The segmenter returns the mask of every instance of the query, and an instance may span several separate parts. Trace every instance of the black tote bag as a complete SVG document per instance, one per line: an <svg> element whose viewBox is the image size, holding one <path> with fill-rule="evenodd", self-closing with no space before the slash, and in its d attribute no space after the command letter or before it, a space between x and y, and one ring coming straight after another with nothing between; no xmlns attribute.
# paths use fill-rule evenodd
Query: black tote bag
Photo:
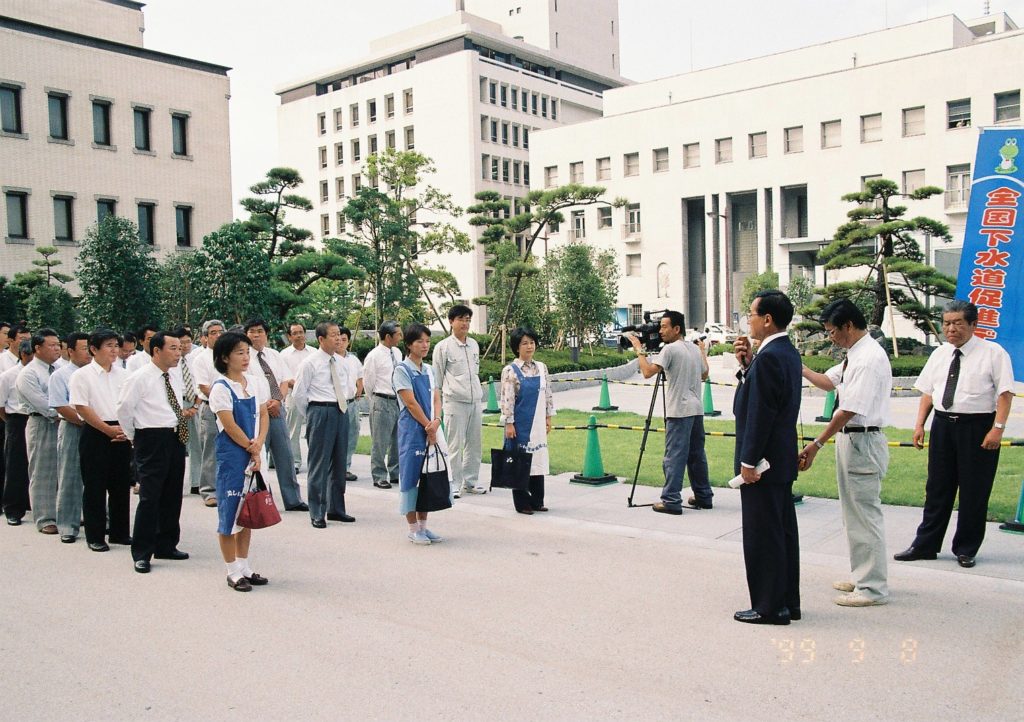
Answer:
<svg viewBox="0 0 1024 722"><path fill-rule="evenodd" d="M443 454L435 447L438 468L434 471L427 471L430 445L425 452L417 487L417 494L416 511L420 513L432 512L447 509L452 507L447 461Z"/></svg>
<svg viewBox="0 0 1024 722"><path fill-rule="evenodd" d="M511 439L506 439L504 447L500 449L491 449L491 488L504 488L523 491L529 489L529 480L532 463L532 454L515 448Z"/></svg>

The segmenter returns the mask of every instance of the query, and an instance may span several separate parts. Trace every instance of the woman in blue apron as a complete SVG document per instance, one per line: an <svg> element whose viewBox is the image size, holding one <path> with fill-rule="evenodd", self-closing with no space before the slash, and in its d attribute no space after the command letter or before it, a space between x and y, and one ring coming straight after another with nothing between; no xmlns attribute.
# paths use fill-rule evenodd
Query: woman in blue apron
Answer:
<svg viewBox="0 0 1024 722"><path fill-rule="evenodd" d="M532 454L529 488L523 491L513 490L513 499L516 512L529 515L549 510L544 504L544 476L549 473L549 462L547 436L551 427L551 417L555 413L546 365L533 358L539 343L537 335L528 328L518 328L510 335L510 345L517 358L502 370L500 406L507 439L512 439L516 448Z"/></svg>
<svg viewBox="0 0 1024 722"><path fill-rule="evenodd" d="M423 361L430 348L430 330L422 324L412 323L403 330L407 356L395 369L392 380L399 402L400 411L397 428L399 465L400 513L404 514L409 526L408 539L415 544L426 545L440 542L444 539L431 531L426 527L427 513L416 511L418 481L424 462L424 454L430 453L426 464L441 463L440 454L446 454L447 450L440 424L440 395L436 385L432 367Z"/></svg>
<svg viewBox="0 0 1024 722"><path fill-rule="evenodd" d="M227 584L237 591L250 591L253 585L267 585L268 579L252 571L248 558L251 535L251 529L238 527L236 523L245 487L247 472L260 470L260 455L269 425L266 390L255 378L246 374L250 360L248 338L238 333L228 332L219 337L213 348L214 367L222 375L212 384L209 396L210 409L216 415L219 432L216 438L216 492L218 515L218 537L221 551L227 567Z"/></svg>

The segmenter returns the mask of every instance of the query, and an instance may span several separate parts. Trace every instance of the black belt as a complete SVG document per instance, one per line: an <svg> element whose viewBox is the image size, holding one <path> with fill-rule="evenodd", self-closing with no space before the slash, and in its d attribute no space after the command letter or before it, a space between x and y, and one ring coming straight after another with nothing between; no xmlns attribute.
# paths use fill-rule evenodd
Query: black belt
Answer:
<svg viewBox="0 0 1024 722"><path fill-rule="evenodd" d="M346 400L346 403L349 404L354 403L356 399L357 398L353 397Z"/></svg>
<svg viewBox="0 0 1024 722"><path fill-rule="evenodd" d="M325 401L310 401L307 406L316 407L333 407L337 409L339 408L337 402Z"/></svg>
<svg viewBox="0 0 1024 722"><path fill-rule="evenodd" d="M396 400L397 397L395 395L391 395L379 393L377 392L373 392L374 396L387 399Z"/></svg>
<svg viewBox="0 0 1024 722"><path fill-rule="evenodd" d="M43 417L43 414L42 414L35 412L30 412L29 416L32 417Z"/></svg>
<svg viewBox="0 0 1024 722"><path fill-rule="evenodd" d="M991 419L995 412L981 413L964 413L952 414L948 412L935 410L936 417L940 417L951 423L963 422L979 420L986 420Z"/></svg>
<svg viewBox="0 0 1024 722"><path fill-rule="evenodd" d="M880 427L874 426L865 427L861 426L850 426L848 425L840 430L841 433L853 433L876 432L880 431Z"/></svg>

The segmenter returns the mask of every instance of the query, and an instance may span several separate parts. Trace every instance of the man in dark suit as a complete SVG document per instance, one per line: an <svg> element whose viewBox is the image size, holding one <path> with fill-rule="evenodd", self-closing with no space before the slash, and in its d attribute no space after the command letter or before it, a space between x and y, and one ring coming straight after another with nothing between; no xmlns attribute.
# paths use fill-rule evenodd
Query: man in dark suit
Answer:
<svg viewBox="0 0 1024 722"><path fill-rule="evenodd" d="M740 384L733 402L736 425L735 472L743 476L741 491L744 559L752 609L735 612L734 620L747 623L787 625L800 617L799 578L799 538L792 489L798 470L798 445L796 425L799 412L802 377L801 358L789 339L786 329L793 317L793 307L788 297L778 290L760 292L752 301L749 313L749 336L761 344L755 357L748 339L741 336L734 344L736 357L741 366ZM764 458L771 467L759 475L755 468Z"/></svg>

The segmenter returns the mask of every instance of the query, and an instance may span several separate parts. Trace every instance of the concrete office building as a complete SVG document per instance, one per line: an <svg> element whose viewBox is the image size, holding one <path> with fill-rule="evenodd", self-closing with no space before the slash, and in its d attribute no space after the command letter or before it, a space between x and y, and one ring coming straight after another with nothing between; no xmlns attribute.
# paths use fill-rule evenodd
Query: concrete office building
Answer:
<svg viewBox="0 0 1024 722"><path fill-rule="evenodd" d="M608 198L626 197L628 208L587 207L571 213L551 242L575 239L617 251L621 262L620 319L636 323L642 310L683 309L690 327L710 321L732 322L747 312L738 302L744 278L771 268L779 273L783 288L796 273L812 276L819 285L826 280L815 259L852 207L840 198L876 176L891 179L908 191L927 183L947 191L926 201L909 201L910 216L925 215L949 224L956 242L946 245L921 238L931 260L945 273L957 272L979 126L1020 125L1020 95L1024 74L1024 33L1003 13L972 21L946 16L846 39L612 90L604 94L604 118L572 127L547 130L531 138L532 186L540 188L569 180L606 186ZM906 322L897 333L911 335Z"/></svg>
<svg viewBox="0 0 1024 722"><path fill-rule="evenodd" d="M574 4L552 0L458 0L453 14L372 42L365 61L311 75L279 89L279 155L281 165L299 169L305 184L297 191L314 201L313 212L290 211L289 220L312 231L317 239L342 235L348 230L341 210L362 184L373 182L364 169L368 156L385 148L414 149L433 159L438 172L426 180L451 196L458 205L469 206L477 192L491 189L510 199L524 195L531 185L530 149L534 132L567 126L601 117L603 91L626 83L618 74L618 0L596 0ZM472 253L440 256L429 261L435 267L444 266L459 279L463 299L485 294L487 271L485 255L477 248ZM476 239L479 233L462 218L455 224ZM486 319L482 308L474 316L474 328L483 329ZM422 213L417 222L434 221Z"/></svg>
<svg viewBox="0 0 1024 722"><path fill-rule="evenodd" d="M143 3L124 0L0 0L0 158L0 182L5 202L0 212L5 243L0 247L0 273L10 279L15 273L28 270L39 246L58 246L63 271L74 272L77 250L89 227L110 212L139 223L142 238L161 254L199 246L204 235L232 219L228 117L229 81L226 67L149 50L143 46Z"/></svg>

